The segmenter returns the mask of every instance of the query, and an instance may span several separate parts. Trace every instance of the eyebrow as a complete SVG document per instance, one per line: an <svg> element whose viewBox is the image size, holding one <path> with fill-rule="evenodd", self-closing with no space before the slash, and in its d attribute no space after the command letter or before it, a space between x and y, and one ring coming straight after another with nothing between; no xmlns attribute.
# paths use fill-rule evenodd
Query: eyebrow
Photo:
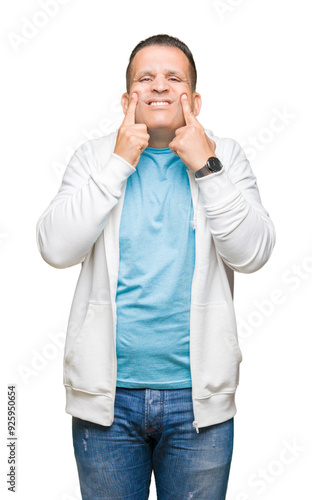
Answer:
<svg viewBox="0 0 312 500"><path fill-rule="evenodd" d="M166 74L176 75L183 79L185 79L185 75L180 72L176 70L170 69L165 69L164 72ZM139 79L141 76L146 75L152 75L154 71L150 69L146 69L139 72L138 74L134 75L134 78Z"/></svg>

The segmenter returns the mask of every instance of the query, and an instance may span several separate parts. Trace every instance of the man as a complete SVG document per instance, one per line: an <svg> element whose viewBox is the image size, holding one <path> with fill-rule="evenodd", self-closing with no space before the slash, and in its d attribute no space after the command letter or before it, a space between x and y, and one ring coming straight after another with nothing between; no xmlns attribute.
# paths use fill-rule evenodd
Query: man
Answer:
<svg viewBox="0 0 312 500"><path fill-rule="evenodd" d="M88 141L77 149L68 165L59 191L37 223L37 240L42 257L57 269L82 264L69 318L64 357L64 383L66 390L66 411L72 415L74 448L83 500L114 499L142 500L148 498L151 473L154 469L158 499L192 499L220 500L225 499L233 447L233 420L236 410L234 398L238 382L241 353L238 345L233 304L233 271L251 273L262 267L269 258L275 243L274 226L261 202L255 176L243 151L235 140L217 138L196 119L201 109L201 96L196 91L196 68L191 52L183 42L167 35L157 35L139 43L132 52L127 70L127 92L121 97L125 117L118 131L101 138Z"/></svg>

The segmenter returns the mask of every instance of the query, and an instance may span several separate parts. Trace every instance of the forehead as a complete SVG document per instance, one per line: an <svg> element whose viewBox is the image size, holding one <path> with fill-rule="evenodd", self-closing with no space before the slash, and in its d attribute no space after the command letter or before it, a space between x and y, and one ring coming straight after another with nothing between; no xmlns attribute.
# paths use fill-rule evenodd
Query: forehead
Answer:
<svg viewBox="0 0 312 500"><path fill-rule="evenodd" d="M179 73L182 77L189 78L189 61L186 55L177 47L153 45L155 46L151 46L145 47L136 54L132 62L132 69L131 73L133 78L145 72L167 73L174 72Z"/></svg>

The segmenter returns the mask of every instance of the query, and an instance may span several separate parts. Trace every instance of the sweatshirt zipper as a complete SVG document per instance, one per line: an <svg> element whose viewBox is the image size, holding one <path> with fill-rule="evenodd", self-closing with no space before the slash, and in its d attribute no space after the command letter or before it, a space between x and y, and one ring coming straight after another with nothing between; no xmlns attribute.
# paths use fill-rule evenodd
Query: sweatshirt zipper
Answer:
<svg viewBox="0 0 312 500"><path fill-rule="evenodd" d="M189 178L190 186L192 198L193 208L193 220L191 221L193 229L195 230L195 238L198 238L197 233L196 235L197 225L197 215L199 196L199 189L195 182L194 178L192 178L191 170L187 167L187 171ZM199 433L198 424L196 420L195 419L192 424L194 430L195 429L198 434ZM191 345L190 347L190 361L192 365L192 358ZM194 280L195 273L195 269L194 269L193 280ZM193 289L193 282L192 283L192 291ZM195 268L196 268L196 262L195 264ZM193 384L193 379L192 381L192 386ZM196 414L195 416L194 414L195 418L196 419ZM193 403L193 407L194 409L194 405Z"/></svg>
<svg viewBox="0 0 312 500"><path fill-rule="evenodd" d="M113 379L114 381L112 389L112 396L115 401L116 394L117 374L117 361L116 340L117 317L116 294L117 289L118 269L116 270L117 276L113 287L112 282L112 270L108 265L109 283L110 288L114 290L114 292L111 296L111 302L113 322L113 340L114 344L113 367L114 374ZM106 239L105 237L105 233L103 230L104 242L104 247L109 254L109 251L114 252L114 247L118 255L118 264L119 262L119 225L120 223L126 188L127 180L123 186L121 195L118 206L119 210L119 215L115 214L116 219L117 217L118 229L113 235L111 216L109 219L110 221L110 225L108 224L106 228ZM114 404L111 410L111 423L115 422L114 421ZM111 245L110 249L108 245L108 241Z"/></svg>
<svg viewBox="0 0 312 500"><path fill-rule="evenodd" d="M194 419L193 424L193 429L196 429L196 432L199 433L198 425L196 421Z"/></svg>

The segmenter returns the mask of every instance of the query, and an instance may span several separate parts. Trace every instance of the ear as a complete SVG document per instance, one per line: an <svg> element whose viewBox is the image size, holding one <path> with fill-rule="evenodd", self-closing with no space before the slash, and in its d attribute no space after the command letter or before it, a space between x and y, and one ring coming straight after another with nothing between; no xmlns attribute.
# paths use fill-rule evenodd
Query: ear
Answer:
<svg viewBox="0 0 312 500"><path fill-rule="evenodd" d="M121 98L121 103L123 110L124 114L126 114L128 108L129 100L129 95L127 92L123 94Z"/></svg>
<svg viewBox="0 0 312 500"><path fill-rule="evenodd" d="M193 98L193 111L195 116L197 116L199 115L202 104L201 96L199 93L195 92L192 94Z"/></svg>

